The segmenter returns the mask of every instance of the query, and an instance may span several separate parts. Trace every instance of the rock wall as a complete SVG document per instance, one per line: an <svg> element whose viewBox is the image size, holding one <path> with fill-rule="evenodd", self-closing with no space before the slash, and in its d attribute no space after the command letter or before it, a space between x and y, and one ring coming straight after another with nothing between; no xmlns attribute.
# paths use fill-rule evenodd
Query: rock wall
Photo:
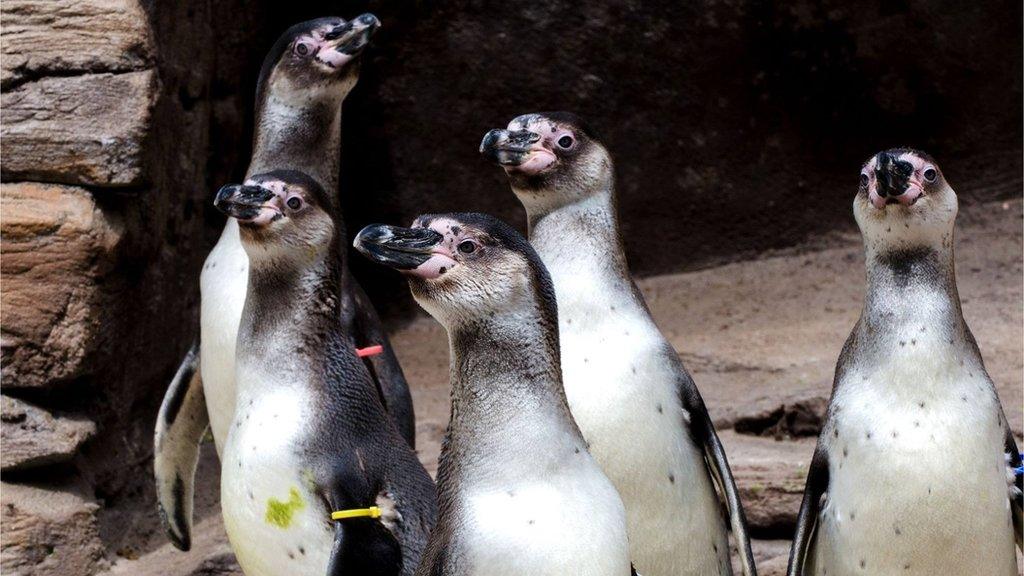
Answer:
<svg viewBox="0 0 1024 576"><path fill-rule="evenodd" d="M262 56L285 26L314 16L375 11L385 24L367 54L360 85L346 103L342 185L351 232L369 221L407 222L420 211L483 210L522 224L522 214L498 170L476 158L481 135L522 112L572 108L593 123L617 159L626 246L634 269L643 274L699 267L805 241L851 225L849 206L859 163L878 148L913 144L935 153L965 202L1021 195L1021 4L1017 2L905 2L861 7L844 2L550 2L525 5L474 0L439 2L159 2L155 0L4 0L0 48L0 200L2 401L0 408L3 483L0 570L7 574L94 574L118 554L132 556L158 531L150 475L152 425L166 383L197 327L198 270L223 221L209 206L210 191L243 173L250 149L252 96ZM402 282L355 259L354 265L385 317L400 318L413 311Z"/></svg>

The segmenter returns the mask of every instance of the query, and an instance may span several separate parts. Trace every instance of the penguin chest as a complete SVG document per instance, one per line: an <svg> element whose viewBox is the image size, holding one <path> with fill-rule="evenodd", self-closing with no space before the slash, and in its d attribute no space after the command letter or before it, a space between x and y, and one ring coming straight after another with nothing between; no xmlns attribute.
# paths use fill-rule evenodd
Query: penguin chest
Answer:
<svg viewBox="0 0 1024 576"><path fill-rule="evenodd" d="M302 457L309 402L295 390L286 388L279 392L240 398L236 421L230 427L222 459L221 506L226 530L241 567L248 576L281 576L295 574L323 574L326 570L333 541L333 532L328 512L314 490L310 465Z"/></svg>
<svg viewBox="0 0 1024 576"><path fill-rule="evenodd" d="M829 457L829 488L819 519L813 574L846 574L1017 574L1014 541L1003 447L1004 432L998 400L982 369L961 364L955 355L931 351L880 364L858 363L840 381L823 437Z"/></svg>
<svg viewBox="0 0 1024 576"><path fill-rule="evenodd" d="M200 367L206 404L212 431L218 451L222 455L225 438L232 420L235 402L235 355L236 341L248 285L248 258L241 244L237 223L230 218L218 242L206 259L200 278L201 298L201 326Z"/></svg>
<svg viewBox="0 0 1024 576"><path fill-rule="evenodd" d="M565 458L578 460L586 465L571 467L533 480L504 478L509 483L467 490L461 499L468 520L464 525L464 548L470 574L495 576L530 575L629 575L630 561L623 508L615 489L587 454L582 452Z"/></svg>
<svg viewBox="0 0 1024 576"><path fill-rule="evenodd" d="M701 451L688 432L689 415L682 406L674 367L663 359L667 344L650 322L619 310L618 316L595 322L595 315L567 314L561 337L564 384L569 406L595 458L619 492L626 508L632 557L638 571L650 575L689 573L717 574L729 572L727 535L718 500Z"/></svg>

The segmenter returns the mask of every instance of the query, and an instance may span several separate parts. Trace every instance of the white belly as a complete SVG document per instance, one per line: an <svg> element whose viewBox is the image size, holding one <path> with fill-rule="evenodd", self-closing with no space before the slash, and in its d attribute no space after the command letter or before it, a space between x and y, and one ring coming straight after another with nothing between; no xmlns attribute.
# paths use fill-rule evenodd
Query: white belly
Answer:
<svg viewBox="0 0 1024 576"><path fill-rule="evenodd" d="M298 391L285 386L275 393L264 393L257 397L240 396L237 422L230 428L222 457L221 503L224 523L231 545L246 576L288 576L296 574L325 574L334 537L331 522L312 486L310 469L298 457L297 444L301 439L308 403Z"/></svg>
<svg viewBox="0 0 1024 576"><path fill-rule="evenodd" d="M201 347L200 366L206 403L212 432L219 454L223 454L223 448L229 425L232 420L235 404L235 350L238 331L248 283L248 259L240 241L237 222L229 218L218 242L206 259L200 278L201 296Z"/></svg>
<svg viewBox="0 0 1024 576"><path fill-rule="evenodd" d="M565 457L551 473L530 483L515 482L513 491L498 483L488 487L478 487L460 496L469 520L463 537L469 574L495 576L562 575L625 576L631 573L623 507L614 488L590 457L584 452Z"/></svg>
<svg viewBox="0 0 1024 576"><path fill-rule="evenodd" d="M980 369L959 365L959 360L935 344L895 362L875 366L865 365L849 369L833 401L835 431L826 430L830 467L830 480L826 503L819 517L819 525L811 560L812 574L873 574L1018 575L1003 448L1003 428L998 415L998 401Z"/></svg>
<svg viewBox="0 0 1024 576"><path fill-rule="evenodd" d="M570 408L595 458L619 492L625 505L632 558L638 572L648 576L730 573L727 529L702 453L683 426L690 416L683 410L677 386L678 376L662 359L667 344L644 310L628 302L608 303L604 311L595 314L595 300L574 304L572 295L601 293L592 283L589 287L572 287L555 279L560 308L560 324L564 385Z"/></svg>

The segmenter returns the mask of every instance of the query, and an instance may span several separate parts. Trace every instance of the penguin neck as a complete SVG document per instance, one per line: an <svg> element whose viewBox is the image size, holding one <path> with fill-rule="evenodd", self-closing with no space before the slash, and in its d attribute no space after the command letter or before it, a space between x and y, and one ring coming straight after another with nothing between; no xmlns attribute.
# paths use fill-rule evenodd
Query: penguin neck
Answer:
<svg viewBox="0 0 1024 576"><path fill-rule="evenodd" d="M877 342L879 335L887 335L897 340L906 341L904 337L913 333L915 343L923 338L919 334L931 331L949 343L962 344L970 335L963 320L961 306L956 285L952 242L924 242L893 247L865 239L865 251L867 267L867 288L861 321L862 329Z"/></svg>
<svg viewBox="0 0 1024 576"><path fill-rule="evenodd" d="M570 415L562 384L556 316L552 305L551 313L538 309L499 314L493 317L466 322L449 329L451 356L451 412L450 431L456 438L465 432L471 434L477 446L494 445L485 438L501 444L519 443L510 429L527 435L533 430L558 430L578 434Z"/></svg>
<svg viewBox="0 0 1024 576"><path fill-rule="evenodd" d="M610 290L632 292L632 283L619 230L614 186L610 178L601 188L575 201L544 212L528 210L529 239L548 268L557 286L560 276L567 274L596 273L611 281Z"/></svg>
<svg viewBox="0 0 1024 576"><path fill-rule="evenodd" d="M252 158L247 175L249 176L277 169L292 169L304 172L320 182L324 189L333 194L337 192L340 166L340 145L343 95L334 94L298 104L272 87L263 94L258 106Z"/></svg>
<svg viewBox="0 0 1024 576"><path fill-rule="evenodd" d="M339 319L343 314L342 299L344 251L339 249L337 241L329 246L300 255L291 254L283 255L273 254L274 247L263 248L245 245L250 264L247 292L239 338L250 338L264 356L276 349L289 355L294 352L273 346L273 342L284 341L297 334L303 338L320 338L340 328Z"/></svg>

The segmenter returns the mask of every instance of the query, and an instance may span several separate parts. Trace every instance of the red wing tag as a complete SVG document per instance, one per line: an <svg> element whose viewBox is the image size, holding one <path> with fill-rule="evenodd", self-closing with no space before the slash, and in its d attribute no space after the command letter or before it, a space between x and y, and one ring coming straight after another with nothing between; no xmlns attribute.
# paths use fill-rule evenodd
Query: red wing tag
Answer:
<svg viewBox="0 0 1024 576"><path fill-rule="evenodd" d="M373 345L363 348L357 348L356 351L358 357L362 358L379 354L383 352L383 345Z"/></svg>

